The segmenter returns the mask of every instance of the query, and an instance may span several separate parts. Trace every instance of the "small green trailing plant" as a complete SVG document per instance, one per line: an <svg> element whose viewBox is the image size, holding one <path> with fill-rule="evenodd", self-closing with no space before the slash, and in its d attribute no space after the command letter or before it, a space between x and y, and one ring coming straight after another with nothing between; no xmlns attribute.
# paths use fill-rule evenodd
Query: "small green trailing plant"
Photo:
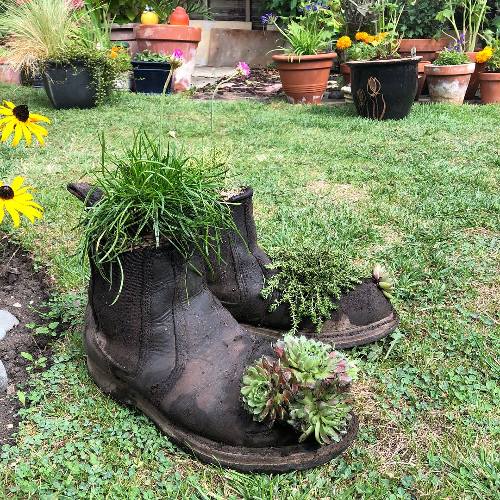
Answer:
<svg viewBox="0 0 500 500"><path fill-rule="evenodd" d="M255 421L267 423L271 428L276 421L286 422L300 432L299 443L313 435L320 446L340 441L346 432L351 416L351 407L347 398L347 389L357 376L357 367L344 356L332 349L328 344L304 337L298 337L288 334L282 340L277 342L273 349L278 358L270 359L264 356L248 367L243 375L241 391L243 405Z"/></svg>
<svg viewBox="0 0 500 500"><path fill-rule="evenodd" d="M95 185L104 192L101 200L83 213L80 223L83 229L82 259L90 252L96 265L102 273L106 264L120 261L120 254L146 244L157 246L166 243L173 245L183 257L188 258L195 248L207 260L211 252L220 255L220 244L221 232L227 229L236 230L229 208L222 200L220 194L224 187L227 169L220 153L214 150L210 155L197 157L189 155L173 141L168 141L166 145L150 136L142 129L135 136L131 146L121 155L108 154L103 136L102 141L101 167L95 176Z"/></svg>
<svg viewBox="0 0 500 500"><path fill-rule="evenodd" d="M335 307L334 301L340 298L341 294L353 287L360 282L360 274L353 264L351 259L342 249L319 246L315 245L313 241L309 241L295 247L291 246L281 248L269 249L273 261L269 268L278 271L265 281L262 294L265 299L274 298L271 310L278 308L282 304L289 305L292 322L292 331L297 331L302 320L310 319L319 332L324 319L329 318Z"/></svg>
<svg viewBox="0 0 500 500"><path fill-rule="evenodd" d="M169 55L152 52L148 50L144 50L135 54L134 61L143 62L170 63L170 57Z"/></svg>
<svg viewBox="0 0 500 500"><path fill-rule="evenodd" d="M471 62L467 55L463 52L445 49L439 53L433 64L438 65L457 65L466 64Z"/></svg>

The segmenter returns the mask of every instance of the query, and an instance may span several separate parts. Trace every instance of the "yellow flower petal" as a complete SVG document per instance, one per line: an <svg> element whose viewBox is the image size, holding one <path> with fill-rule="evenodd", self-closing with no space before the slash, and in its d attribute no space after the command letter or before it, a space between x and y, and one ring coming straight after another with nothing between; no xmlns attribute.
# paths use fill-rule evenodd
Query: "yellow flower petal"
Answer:
<svg viewBox="0 0 500 500"><path fill-rule="evenodd" d="M0 107L0 114L2 114L8 116L12 116L13 114L12 110L9 109L5 107L1 106Z"/></svg>
<svg viewBox="0 0 500 500"><path fill-rule="evenodd" d="M17 124L16 128L15 126L14 138L11 145L16 148L22 138L23 136L23 129L22 124Z"/></svg>
<svg viewBox="0 0 500 500"><path fill-rule="evenodd" d="M10 136L14 128L16 123L15 121L11 121L4 126L1 138L1 142L6 142Z"/></svg>
<svg viewBox="0 0 500 500"><path fill-rule="evenodd" d="M14 202L13 205L13 209L17 210L18 212L22 214L29 219L31 223L35 223L35 218L39 218L38 219L42 218L42 213L34 208L29 206Z"/></svg>
<svg viewBox="0 0 500 500"><path fill-rule="evenodd" d="M7 116L7 117L0 119L0 127L6 123L9 123L7 122L12 121L12 117L11 116Z"/></svg>
<svg viewBox="0 0 500 500"><path fill-rule="evenodd" d="M5 100L3 102L5 106L6 106L11 109L14 109L16 107L12 102Z"/></svg>
<svg viewBox="0 0 500 500"><path fill-rule="evenodd" d="M3 200L0 200L0 224L1 224L4 218L4 213Z"/></svg>
<svg viewBox="0 0 500 500"><path fill-rule="evenodd" d="M35 122L42 121L50 124L51 123L50 119L42 115L38 114L31 114L29 115L29 119L31 122Z"/></svg>
<svg viewBox="0 0 500 500"><path fill-rule="evenodd" d="M24 124L22 124L22 133L23 131L24 138L28 146L30 146L32 142L32 135L28 127Z"/></svg>
<svg viewBox="0 0 500 500"><path fill-rule="evenodd" d="M43 136L47 136L48 135L48 131L43 127L40 125L34 123L28 122L27 121L26 126L33 132L38 131L39 134Z"/></svg>
<svg viewBox="0 0 500 500"><path fill-rule="evenodd" d="M41 146L44 146L45 144L42 134L38 130L31 128L30 129L31 131Z"/></svg>
<svg viewBox="0 0 500 500"><path fill-rule="evenodd" d="M13 180L11 184L11 187L15 194L16 195L18 191L21 187L25 180L24 177L20 176L16 176Z"/></svg>
<svg viewBox="0 0 500 500"><path fill-rule="evenodd" d="M10 200L6 200L5 202L4 200L5 207L6 209L13 221L14 227L19 227L20 223L20 217L18 213L15 209L12 201Z"/></svg>

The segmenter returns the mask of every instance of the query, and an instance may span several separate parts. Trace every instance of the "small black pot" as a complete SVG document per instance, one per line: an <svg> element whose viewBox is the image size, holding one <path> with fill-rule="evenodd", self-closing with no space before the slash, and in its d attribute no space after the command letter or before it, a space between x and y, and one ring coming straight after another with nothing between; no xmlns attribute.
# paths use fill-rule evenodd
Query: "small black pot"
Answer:
<svg viewBox="0 0 500 500"><path fill-rule="evenodd" d="M418 75L418 63L421 57L371 61L348 61L347 63L351 69L351 87L352 95L358 114L364 117L378 120L395 119L401 119L407 116L414 101L417 89Z"/></svg>
<svg viewBox="0 0 500 500"><path fill-rule="evenodd" d="M48 63L43 74L43 78L44 88L51 102L56 109L81 108L91 108L96 106L97 99L97 95L95 87L92 82L89 70L81 63L64 64Z"/></svg>
<svg viewBox="0 0 500 500"><path fill-rule="evenodd" d="M135 91L139 93L143 93L162 94L171 67L169 63L138 61L132 61L135 87ZM168 85L167 93L170 93L172 88L172 78Z"/></svg>

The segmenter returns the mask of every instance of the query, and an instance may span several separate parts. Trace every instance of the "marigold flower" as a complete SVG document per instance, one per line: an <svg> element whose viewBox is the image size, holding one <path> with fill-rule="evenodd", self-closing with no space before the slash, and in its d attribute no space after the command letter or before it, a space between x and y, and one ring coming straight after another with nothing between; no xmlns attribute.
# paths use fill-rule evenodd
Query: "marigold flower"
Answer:
<svg viewBox="0 0 500 500"><path fill-rule="evenodd" d="M371 35L369 35L363 40L365 44L370 44L376 41L376 37Z"/></svg>
<svg viewBox="0 0 500 500"><path fill-rule="evenodd" d="M479 63L484 63L491 59L493 55L493 51L492 47L487 46L476 54L476 62Z"/></svg>
<svg viewBox="0 0 500 500"><path fill-rule="evenodd" d="M352 46L352 42L349 36L343 36L339 38L336 44L336 48L339 50L344 50Z"/></svg>
<svg viewBox="0 0 500 500"><path fill-rule="evenodd" d="M355 35L355 40L358 41L362 41L364 42L366 38L370 36L367 32L357 32Z"/></svg>
<svg viewBox="0 0 500 500"><path fill-rule="evenodd" d="M33 201L33 196L29 191L34 188L28 186L22 187L24 181L23 177L18 176L13 180L11 185L4 185L0 180L0 223L3 221L6 211L12 219L15 227L19 227L20 223L20 214L24 215L33 224L37 218L41 218L43 214L43 209L40 205Z"/></svg>
<svg viewBox="0 0 500 500"><path fill-rule="evenodd" d="M15 106L12 102L4 100L0 108L0 116L5 115L0 120L0 131L2 131L0 142L6 142L14 132L14 138L11 144L15 148L24 137L28 146L31 145L33 134L41 145L45 145L43 137L48 135L48 131L36 122L45 122L50 124L50 120L46 117L42 115L30 113L28 107L24 105Z"/></svg>

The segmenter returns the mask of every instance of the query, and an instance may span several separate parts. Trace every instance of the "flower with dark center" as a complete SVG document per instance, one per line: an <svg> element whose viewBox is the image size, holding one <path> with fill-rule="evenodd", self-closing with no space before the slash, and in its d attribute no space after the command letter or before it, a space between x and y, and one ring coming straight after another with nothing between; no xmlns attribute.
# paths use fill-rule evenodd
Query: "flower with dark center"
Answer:
<svg viewBox="0 0 500 500"><path fill-rule="evenodd" d="M19 176L12 181L11 185L4 185L0 180L0 223L2 222L6 212L12 219L15 227L20 226L20 214L28 218L33 224L36 218L41 218L43 214L43 208L33 200L33 196L30 192L31 186L23 186L24 178Z"/></svg>
<svg viewBox="0 0 500 500"><path fill-rule="evenodd" d="M28 146L32 144L32 136L34 135L38 142L44 146L44 141L43 137L48 135L47 130L36 122L43 122L50 123L49 119L43 115L35 114L29 112L28 106L24 105L15 106L11 101L3 101L3 105L0 105L0 130L1 134L0 139L1 142L7 142L13 133L14 137L11 144L15 148L23 138L26 142Z"/></svg>

